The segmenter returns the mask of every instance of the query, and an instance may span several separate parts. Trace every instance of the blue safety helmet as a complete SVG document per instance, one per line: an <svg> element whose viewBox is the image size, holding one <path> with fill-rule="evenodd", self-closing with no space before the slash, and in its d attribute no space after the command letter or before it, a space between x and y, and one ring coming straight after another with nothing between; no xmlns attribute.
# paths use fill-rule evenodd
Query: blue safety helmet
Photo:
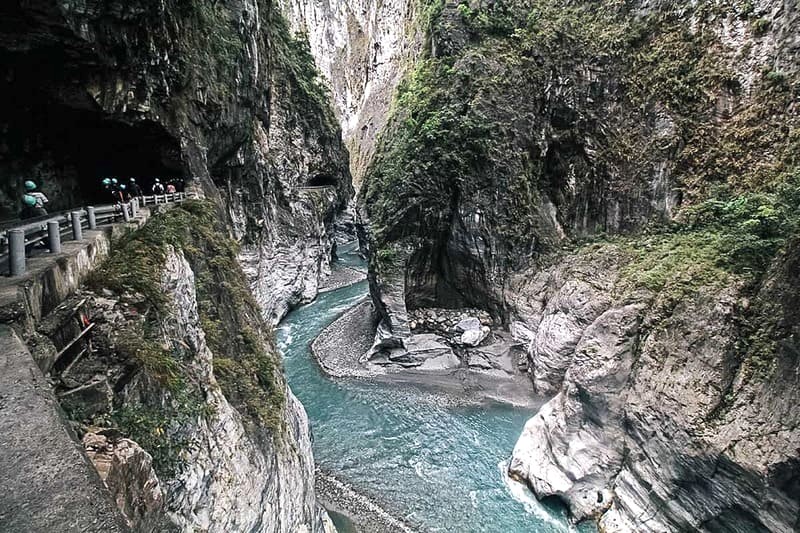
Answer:
<svg viewBox="0 0 800 533"><path fill-rule="evenodd" d="M122 184L121 183L120 188L121 190L125 190L126 189L126 185Z"/></svg>
<svg viewBox="0 0 800 533"><path fill-rule="evenodd" d="M26 190L32 191L36 189L36 184L32 181L29 180L24 182L24 187L25 185Z"/></svg>
<svg viewBox="0 0 800 533"><path fill-rule="evenodd" d="M110 185L112 183L111 179L107 178L106 178L102 180L103 185Z"/></svg>
<svg viewBox="0 0 800 533"><path fill-rule="evenodd" d="M27 194L23 196L23 202L28 206L32 207L36 205L37 201L35 197Z"/></svg>

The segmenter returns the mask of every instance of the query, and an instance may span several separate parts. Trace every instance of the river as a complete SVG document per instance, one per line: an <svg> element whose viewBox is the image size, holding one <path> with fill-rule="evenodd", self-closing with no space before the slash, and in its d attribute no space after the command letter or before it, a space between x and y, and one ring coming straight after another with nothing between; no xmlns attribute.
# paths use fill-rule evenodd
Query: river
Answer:
<svg viewBox="0 0 800 533"><path fill-rule="evenodd" d="M310 352L309 344L320 331L368 292L366 281L323 294L313 302L291 312L278 328L278 344L283 353L288 382L308 412L314 439L313 448L317 464L380 503L390 513L427 531L470 533L558 532L577 531L567 523L563 509L538 502L524 486L506 478L504 467L531 411L500 404L466 407L442 401L442 397L413 388L355 380L332 380L323 374ZM343 255L342 261L352 266L359 262L357 256Z"/></svg>

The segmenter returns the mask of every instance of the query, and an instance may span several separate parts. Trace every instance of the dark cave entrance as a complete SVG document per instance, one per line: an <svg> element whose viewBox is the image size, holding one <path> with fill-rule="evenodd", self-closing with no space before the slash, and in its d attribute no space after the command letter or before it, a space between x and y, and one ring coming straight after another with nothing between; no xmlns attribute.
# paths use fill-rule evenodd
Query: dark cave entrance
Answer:
<svg viewBox="0 0 800 533"><path fill-rule="evenodd" d="M337 181L333 176L326 174L320 174L313 177L308 180L306 186L311 187L320 187L331 186L333 187L337 186Z"/></svg>
<svg viewBox="0 0 800 533"><path fill-rule="evenodd" d="M104 178L115 178L126 184L134 177L144 192L149 191L152 179L185 177L179 143L160 124L150 121L127 120L104 112L88 93L81 79L85 72L71 72L69 78L63 70L52 65L52 59L43 64L36 59L45 52L11 53L0 51L0 127L0 219L14 219L20 211L24 180L33 180L50 199L48 210L52 212L84 205L106 203L110 201L100 182Z"/></svg>

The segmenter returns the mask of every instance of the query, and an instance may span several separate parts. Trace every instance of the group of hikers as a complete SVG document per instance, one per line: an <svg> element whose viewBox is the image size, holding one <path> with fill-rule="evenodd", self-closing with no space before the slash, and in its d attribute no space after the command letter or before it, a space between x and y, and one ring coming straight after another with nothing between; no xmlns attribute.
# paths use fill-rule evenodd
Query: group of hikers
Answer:
<svg viewBox="0 0 800 533"><path fill-rule="evenodd" d="M115 203L127 203L131 198L144 196L144 193L135 178L130 178L127 184L121 182L115 178L104 178L101 185L111 198L111 201ZM166 181L166 186L159 178L155 178L152 183L151 188L151 193L157 195L169 194L183 191L183 181L179 179L170 179Z"/></svg>
<svg viewBox="0 0 800 533"><path fill-rule="evenodd" d="M24 193L22 199L23 208L19 216L22 220L48 215L48 211L45 206L49 201L46 195L42 193L35 182L28 180L24 182ZM116 178L104 178L101 183L103 188L112 203L126 203L135 197L140 197L145 194L135 178L130 178L126 183L122 183ZM159 195L183 192L184 184L182 179L169 179L163 182L158 178L154 178L150 188L151 194Z"/></svg>

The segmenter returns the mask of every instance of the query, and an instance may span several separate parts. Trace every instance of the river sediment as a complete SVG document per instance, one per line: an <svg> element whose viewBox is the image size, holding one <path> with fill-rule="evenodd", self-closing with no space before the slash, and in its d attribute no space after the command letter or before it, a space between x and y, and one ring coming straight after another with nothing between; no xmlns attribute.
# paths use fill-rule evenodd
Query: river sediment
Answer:
<svg viewBox="0 0 800 533"><path fill-rule="evenodd" d="M412 526L391 515L371 499L354 488L336 477L333 473L317 466L315 473L316 487L318 501L330 512L345 518L339 522L345 522L344 527L338 526L342 529L358 532L384 533L412 533L416 531Z"/></svg>
<svg viewBox="0 0 800 533"><path fill-rule="evenodd" d="M333 378L369 378L374 381L390 384L416 387L428 393L441 395L449 405L470 405L492 401L536 409L548 399L534 395L529 378L524 374L509 375L485 372L466 367L446 370L390 369L362 360L372 345L377 320L370 300L366 297L342 313L318 334L311 344L311 351L322 369Z"/></svg>
<svg viewBox="0 0 800 533"><path fill-rule="evenodd" d="M366 280L367 276L366 271L362 269L334 263L329 276L321 282L319 290L320 293L328 292L334 290Z"/></svg>

